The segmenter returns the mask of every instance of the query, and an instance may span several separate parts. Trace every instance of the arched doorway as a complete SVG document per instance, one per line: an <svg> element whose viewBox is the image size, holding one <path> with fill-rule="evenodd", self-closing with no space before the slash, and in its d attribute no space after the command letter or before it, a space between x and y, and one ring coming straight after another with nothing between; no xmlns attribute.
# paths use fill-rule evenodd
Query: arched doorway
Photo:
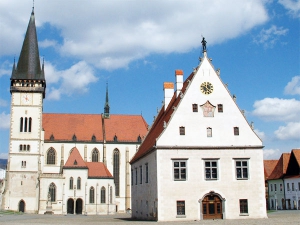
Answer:
<svg viewBox="0 0 300 225"><path fill-rule="evenodd" d="M83 203L82 199L78 198L76 201L76 214L82 214L82 207Z"/></svg>
<svg viewBox="0 0 300 225"><path fill-rule="evenodd" d="M25 203L22 199L19 203L19 212L25 212Z"/></svg>
<svg viewBox="0 0 300 225"><path fill-rule="evenodd" d="M69 198L67 202L67 214L74 214L74 200L71 198Z"/></svg>
<svg viewBox="0 0 300 225"><path fill-rule="evenodd" d="M212 191L210 193L206 194L203 198L201 202L201 204L203 219L223 219L223 201L226 199L224 199L218 194Z"/></svg>

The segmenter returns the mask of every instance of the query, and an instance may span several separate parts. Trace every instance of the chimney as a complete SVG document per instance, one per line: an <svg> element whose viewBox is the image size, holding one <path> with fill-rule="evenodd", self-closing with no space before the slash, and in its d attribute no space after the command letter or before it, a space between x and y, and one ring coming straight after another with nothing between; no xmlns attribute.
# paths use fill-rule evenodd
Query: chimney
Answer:
<svg viewBox="0 0 300 225"><path fill-rule="evenodd" d="M164 106L165 104L164 109L166 110L171 100L174 93L174 84L171 82L164 82Z"/></svg>
<svg viewBox="0 0 300 225"><path fill-rule="evenodd" d="M180 93L183 86L183 70L175 70L175 74L176 86L176 97L178 97L179 93Z"/></svg>

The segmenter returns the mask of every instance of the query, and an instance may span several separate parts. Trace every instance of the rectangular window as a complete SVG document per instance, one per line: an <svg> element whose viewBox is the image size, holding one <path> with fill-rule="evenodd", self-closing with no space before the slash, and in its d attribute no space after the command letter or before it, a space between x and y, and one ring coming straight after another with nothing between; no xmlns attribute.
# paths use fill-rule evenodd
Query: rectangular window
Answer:
<svg viewBox="0 0 300 225"><path fill-rule="evenodd" d="M239 127L234 127L234 135L237 136L239 135Z"/></svg>
<svg viewBox="0 0 300 225"><path fill-rule="evenodd" d="M133 185L133 170L131 170L131 185Z"/></svg>
<svg viewBox="0 0 300 225"><path fill-rule="evenodd" d="M192 106L193 112L198 112L198 105L197 104L193 104Z"/></svg>
<svg viewBox="0 0 300 225"><path fill-rule="evenodd" d="M294 191L294 183L292 183L292 191Z"/></svg>
<svg viewBox="0 0 300 225"><path fill-rule="evenodd" d="M287 185L287 191L290 191L290 186L288 182Z"/></svg>
<svg viewBox="0 0 300 225"><path fill-rule="evenodd" d="M273 184L270 184L270 190L273 191Z"/></svg>
<svg viewBox="0 0 300 225"><path fill-rule="evenodd" d="M185 135L185 127L181 126L179 129L180 133L180 135Z"/></svg>
<svg viewBox="0 0 300 225"><path fill-rule="evenodd" d="M298 191L300 191L300 182L298 182Z"/></svg>
<svg viewBox="0 0 300 225"><path fill-rule="evenodd" d="M148 163L146 163L145 166L145 183L148 183Z"/></svg>
<svg viewBox="0 0 300 225"><path fill-rule="evenodd" d="M283 186L284 185L280 184L280 191L283 191Z"/></svg>
<svg viewBox="0 0 300 225"><path fill-rule="evenodd" d="M218 104L218 112L223 112L223 105L222 104Z"/></svg>
<svg viewBox="0 0 300 225"><path fill-rule="evenodd" d="M247 199L241 199L239 200L240 204L240 214L248 214L248 203Z"/></svg>
<svg viewBox="0 0 300 225"><path fill-rule="evenodd" d="M274 184L274 191L277 191L277 184Z"/></svg>
<svg viewBox="0 0 300 225"><path fill-rule="evenodd" d="M142 166L140 166L140 184L142 184Z"/></svg>
<svg viewBox="0 0 300 225"><path fill-rule="evenodd" d="M206 160L205 163L205 176L206 180L213 180L218 178L218 161L216 160Z"/></svg>
<svg viewBox="0 0 300 225"><path fill-rule="evenodd" d="M207 137L212 137L212 128L208 127L207 130Z"/></svg>
<svg viewBox="0 0 300 225"><path fill-rule="evenodd" d="M175 180L186 180L187 164L186 160L174 160L173 163L174 179Z"/></svg>
<svg viewBox="0 0 300 225"><path fill-rule="evenodd" d="M135 185L137 185L137 168L135 168Z"/></svg>
<svg viewBox="0 0 300 225"><path fill-rule="evenodd" d="M248 179L248 160L236 160L236 178L239 179Z"/></svg>
<svg viewBox="0 0 300 225"><path fill-rule="evenodd" d="M177 201L177 215L185 215L185 201Z"/></svg>

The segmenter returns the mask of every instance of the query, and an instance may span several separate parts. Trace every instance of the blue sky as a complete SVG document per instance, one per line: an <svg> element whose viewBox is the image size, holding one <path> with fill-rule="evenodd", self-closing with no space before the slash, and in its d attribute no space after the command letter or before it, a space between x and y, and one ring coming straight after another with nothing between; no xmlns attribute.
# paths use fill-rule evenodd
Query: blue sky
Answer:
<svg viewBox="0 0 300 225"><path fill-rule="evenodd" d="M215 0L196 0L180 1L158 0L150 1L132 0L128 1L114 0L107 1L35 0L35 14L39 44L40 55L45 61L45 72L47 83L46 97L44 101L44 112L63 113L103 113L106 83L108 83L111 114L142 114L150 126L162 103L163 97L163 82L174 82L174 70L183 69L185 79L198 64L201 53L201 42L202 36L206 37L208 54L215 68L221 68L221 78L228 86L231 93L237 96L237 104L245 112L247 120L254 123L255 131L263 139L265 159L277 159L283 153L300 147L300 23L300 1L290 0L238 0L219 1ZM32 8L32 0L0 0L0 158L7 158L9 137L10 95L9 89L11 72L14 58L18 59Z"/></svg>

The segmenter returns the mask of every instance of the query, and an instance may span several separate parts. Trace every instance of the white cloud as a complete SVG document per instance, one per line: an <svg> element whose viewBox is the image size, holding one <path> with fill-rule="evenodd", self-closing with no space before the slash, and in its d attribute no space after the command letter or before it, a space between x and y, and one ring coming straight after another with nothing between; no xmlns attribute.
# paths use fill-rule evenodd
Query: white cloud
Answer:
<svg viewBox="0 0 300 225"><path fill-rule="evenodd" d="M60 31L60 37L63 42L59 43L61 54L73 57L91 64L99 68L112 69L127 67L130 62L137 59L141 59L150 54L161 53L186 52L201 45L201 35L205 36L208 42L208 47L239 36L244 34L253 28L266 22L268 18L264 0L243 1L229 0L225 1L213 0L170 1L166 0L154 1L141 1L137 0L127 1L105 1L85 1L85 5L78 1L70 2L52 1L37 1L35 9L36 23L39 27L46 23ZM19 51L29 16L30 10L28 1L0 1L1 39L4 46L0 54L15 54ZM48 46L57 45L53 42L41 40L41 45ZM16 10L15 4L19 5Z"/></svg>
<svg viewBox="0 0 300 225"><path fill-rule="evenodd" d="M274 132L277 138L281 140L299 140L300 142L300 122L290 122L285 126L281 126Z"/></svg>
<svg viewBox="0 0 300 225"><path fill-rule="evenodd" d="M293 77L291 81L287 84L284 90L285 94L298 95L300 95L300 76L296 76L294 77Z"/></svg>
<svg viewBox="0 0 300 225"><path fill-rule="evenodd" d="M0 159L7 159L8 157L8 153L1 153L0 151Z"/></svg>
<svg viewBox="0 0 300 225"><path fill-rule="evenodd" d="M57 48L57 41L53 40L50 40L46 39L40 42L39 43L39 47L43 48L54 47L52 48Z"/></svg>
<svg viewBox="0 0 300 225"><path fill-rule="evenodd" d="M0 129L9 129L10 125L10 114L5 114L3 111L0 115Z"/></svg>
<svg viewBox="0 0 300 225"><path fill-rule="evenodd" d="M51 100L60 100L61 95L65 95L69 96L75 93L81 94L87 92L89 88L88 89L89 84L97 81L99 78L95 77L93 68L83 61L81 61L74 65L68 69L60 71L57 71L55 67L49 63L45 63L45 67L48 71L46 77L48 83L48 76L49 78L50 88L49 93L47 93L47 99Z"/></svg>
<svg viewBox="0 0 300 225"><path fill-rule="evenodd" d="M5 76L10 76L12 72L13 61L11 62L5 61L1 64L0 69L0 77Z"/></svg>
<svg viewBox="0 0 300 225"><path fill-rule="evenodd" d="M274 25L273 25L268 29L262 29L258 36L254 39L254 42L258 44L262 44L265 48L273 48L273 47L279 39L280 37L286 35L288 31L288 29L284 29L283 27L278 27Z"/></svg>
<svg viewBox="0 0 300 225"><path fill-rule="evenodd" d="M300 17L300 1L298 0L279 0L278 2L284 6L289 12L290 13L294 16L296 17Z"/></svg>
<svg viewBox="0 0 300 225"><path fill-rule="evenodd" d="M277 159L277 161L280 157L282 153L281 152L279 149L264 149L263 152L263 156L264 160L269 159Z"/></svg>
<svg viewBox="0 0 300 225"><path fill-rule="evenodd" d="M6 107L7 105L7 101L0 98L0 107Z"/></svg>
<svg viewBox="0 0 300 225"><path fill-rule="evenodd" d="M268 121L286 121L284 122L293 121L299 121L300 107L300 101L299 101L295 99L289 99L269 98L264 98L266 99L255 101L255 102L253 106L254 108L252 114L261 118Z"/></svg>

